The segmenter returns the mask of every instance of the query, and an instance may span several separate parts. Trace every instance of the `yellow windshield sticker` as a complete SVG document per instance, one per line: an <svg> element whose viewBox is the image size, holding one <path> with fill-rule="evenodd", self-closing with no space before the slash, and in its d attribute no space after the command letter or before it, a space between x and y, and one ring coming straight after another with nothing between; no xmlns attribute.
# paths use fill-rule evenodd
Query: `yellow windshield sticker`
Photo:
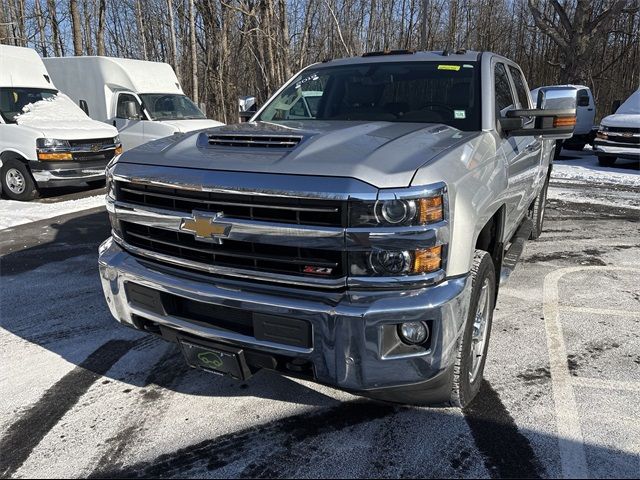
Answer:
<svg viewBox="0 0 640 480"><path fill-rule="evenodd" d="M438 65L438 70L446 70L459 71L461 67L458 65Z"/></svg>

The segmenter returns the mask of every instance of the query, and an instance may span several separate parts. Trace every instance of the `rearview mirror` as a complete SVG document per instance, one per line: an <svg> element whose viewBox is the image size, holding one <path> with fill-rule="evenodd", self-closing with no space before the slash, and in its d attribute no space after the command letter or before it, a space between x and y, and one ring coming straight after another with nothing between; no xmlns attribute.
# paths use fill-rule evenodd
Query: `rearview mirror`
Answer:
<svg viewBox="0 0 640 480"><path fill-rule="evenodd" d="M538 90L537 107L533 109L510 110L506 112L506 116L498 120L502 129L510 136L524 136L541 135L546 139L567 139L572 137L576 122L576 104L577 90L572 87L543 87ZM523 128L515 122L508 122L509 119L526 119L535 118L531 128Z"/></svg>
<svg viewBox="0 0 640 480"><path fill-rule="evenodd" d="M132 119L139 120L140 118L138 111L137 106L135 102L131 100L129 100L124 102L124 106L125 110L126 118L131 120Z"/></svg>

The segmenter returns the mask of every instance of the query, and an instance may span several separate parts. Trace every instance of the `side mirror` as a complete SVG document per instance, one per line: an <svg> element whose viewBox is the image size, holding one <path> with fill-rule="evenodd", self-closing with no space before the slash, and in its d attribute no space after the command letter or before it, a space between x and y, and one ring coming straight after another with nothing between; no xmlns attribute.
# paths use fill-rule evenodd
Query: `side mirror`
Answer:
<svg viewBox="0 0 640 480"><path fill-rule="evenodd" d="M79 107L84 111L87 116L89 116L89 108L87 103L86 100L79 100Z"/></svg>
<svg viewBox="0 0 640 480"><path fill-rule="evenodd" d="M248 122L255 113L256 112L250 111L246 111L242 112L239 112L239 119L240 123Z"/></svg>
<svg viewBox="0 0 640 480"><path fill-rule="evenodd" d="M133 101L129 100L124 102L124 106L126 117L126 118L131 120L132 119L138 120L140 119L140 115L139 115L136 103Z"/></svg>
<svg viewBox="0 0 640 480"><path fill-rule="evenodd" d="M505 119L523 119L533 117L535 121L532 128L526 128L518 127L516 123L505 122L504 127L501 119L498 119L503 130L510 136L522 136L541 135L546 139L567 139L572 137L576 122L576 104L577 90L572 87L543 87L538 90L537 109L507 110Z"/></svg>

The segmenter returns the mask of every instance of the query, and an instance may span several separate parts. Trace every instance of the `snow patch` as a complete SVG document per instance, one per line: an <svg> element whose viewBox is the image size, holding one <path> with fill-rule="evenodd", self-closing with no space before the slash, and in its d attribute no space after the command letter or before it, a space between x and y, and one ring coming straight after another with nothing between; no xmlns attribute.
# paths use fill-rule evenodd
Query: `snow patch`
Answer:
<svg viewBox="0 0 640 480"><path fill-rule="evenodd" d="M28 104L23 107L23 113L16 117L16 123L20 125L29 126L40 128L59 128L62 120L64 123L64 128L71 129L90 130L95 128L94 124L86 114L67 96L61 93L59 93L52 97Z"/></svg>
<svg viewBox="0 0 640 480"><path fill-rule="evenodd" d="M69 200L56 203L24 202L2 199L0 202L0 230L40 220L47 219L70 213L103 206L105 205L105 195L97 195L81 199Z"/></svg>
<svg viewBox="0 0 640 480"><path fill-rule="evenodd" d="M631 165L633 161L619 160L613 167L605 167L598 164L597 157L588 151L576 152L564 150L561 155L575 157L568 160L564 160L554 161L552 173L552 179L572 181L586 183L608 184L622 186L636 187L640 188L640 170L629 168L624 168Z"/></svg>

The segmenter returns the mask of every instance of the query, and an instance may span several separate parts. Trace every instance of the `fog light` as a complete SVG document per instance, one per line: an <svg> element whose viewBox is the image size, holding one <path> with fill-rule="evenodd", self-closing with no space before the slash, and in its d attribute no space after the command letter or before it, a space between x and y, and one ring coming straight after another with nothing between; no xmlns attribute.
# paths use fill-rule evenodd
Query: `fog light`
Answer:
<svg viewBox="0 0 640 480"><path fill-rule="evenodd" d="M400 339L409 344L420 344L425 342L429 336L429 329L425 322L406 322L398 325L398 331Z"/></svg>

